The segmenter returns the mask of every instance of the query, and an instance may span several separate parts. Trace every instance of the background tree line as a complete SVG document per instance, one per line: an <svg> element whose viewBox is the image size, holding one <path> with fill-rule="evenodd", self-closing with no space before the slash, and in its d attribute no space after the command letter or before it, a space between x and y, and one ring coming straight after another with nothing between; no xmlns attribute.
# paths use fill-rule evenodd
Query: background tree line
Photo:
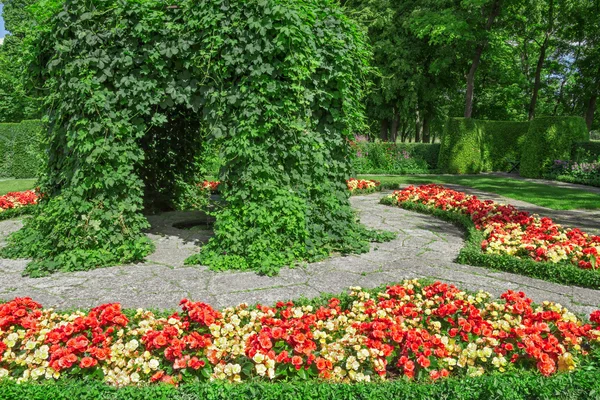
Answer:
<svg viewBox="0 0 600 400"><path fill-rule="evenodd" d="M446 118L450 116L483 119L524 121L542 115L578 115L584 117L589 130L600 128L597 115L600 81L600 0L340 0L348 15L361 23L368 32L374 55L371 91L367 101L367 112L371 127L370 136L392 141L430 142L436 139ZM33 87L27 83L27 61L32 53L28 45L31 36L37 33L35 20L44 16L43 2L56 0L5 0L3 18L10 33L0 48L0 122L15 122L40 116L40 100L31 95Z"/></svg>
<svg viewBox="0 0 600 400"><path fill-rule="evenodd" d="M578 115L584 117L589 130L599 128L598 118L594 119L597 110L600 85L600 0L342 0L350 16L360 21L368 31L374 54L373 86L367 107L373 135L385 140L429 142L435 139L445 119L450 116L482 119L524 121L543 115Z"/></svg>

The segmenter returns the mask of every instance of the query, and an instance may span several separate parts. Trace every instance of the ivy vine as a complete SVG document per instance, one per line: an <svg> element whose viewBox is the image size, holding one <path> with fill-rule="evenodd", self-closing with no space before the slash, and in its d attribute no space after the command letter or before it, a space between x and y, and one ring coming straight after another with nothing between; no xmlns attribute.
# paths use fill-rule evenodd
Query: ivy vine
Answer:
<svg viewBox="0 0 600 400"><path fill-rule="evenodd" d="M143 231L149 225L142 212L150 207L165 207L177 184L197 181L196 162L205 145L218 146L225 164L220 170L221 192L227 205L217 216L214 238L186 262L201 263L217 269L250 269L273 275L282 266L298 260L315 260L333 253L368 252L370 240L388 240L391 235L369 231L359 224L349 204L345 182L351 175L351 150L347 141L353 133L364 128L362 96L370 53L363 34L333 0L172 0L65 0L52 15L36 43L36 57L30 68L39 86L47 90L48 126L48 161L40 184L45 195L37 214L12 236L2 255L33 257L25 272L35 276L58 270L76 270L140 260L153 250Z"/></svg>

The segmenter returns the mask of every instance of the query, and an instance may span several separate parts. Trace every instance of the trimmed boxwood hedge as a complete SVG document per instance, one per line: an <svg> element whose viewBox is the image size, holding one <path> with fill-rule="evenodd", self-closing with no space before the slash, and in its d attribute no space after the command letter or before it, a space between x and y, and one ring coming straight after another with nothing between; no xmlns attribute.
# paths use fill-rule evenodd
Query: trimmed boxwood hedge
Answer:
<svg viewBox="0 0 600 400"><path fill-rule="evenodd" d="M542 117L529 122L488 121L460 118L452 118L447 121L442 138L438 165L442 173L462 174L492 171L509 171L512 161L521 161L520 172L523 177L540 177L555 159L570 159L578 147L600 156L600 141L589 141L589 135L584 120L579 117Z"/></svg>
<svg viewBox="0 0 600 400"><path fill-rule="evenodd" d="M600 271L583 269L569 263L563 263L537 262L533 260L520 258L514 256L483 253L481 249L481 244L484 239L483 233L476 229L472 221L466 216L456 212L446 211L439 209L432 209L420 203L404 202L401 206L405 209L435 216L465 229L467 234L465 245L460 251L457 259L459 263L490 268L503 271L527 276L561 284L578 286L587 288L600 289ZM381 201L383 204L394 205L394 200L385 196Z"/></svg>
<svg viewBox="0 0 600 400"><path fill-rule="evenodd" d="M487 121L461 118L451 118L447 121L441 143L439 158L439 167L442 172L459 174L470 173L477 173L485 171L506 171L510 169L509 160L518 160L520 156L520 145L528 129L528 122Z"/></svg>
<svg viewBox="0 0 600 400"><path fill-rule="evenodd" d="M513 400L536 400L579 399L600 400L600 382L596 365L587 370L581 369L571 373L559 373L550 377L543 377L539 373L519 372L486 375L479 377L441 380L435 383L418 383L402 380L365 384L330 384L316 381L271 383L257 382L238 384L206 383L176 387L165 385L115 388L96 381L68 381L18 384L13 381L0 381L0 400L27 399L31 400L60 399L94 400L99 399L130 400L143 399L162 400L221 399L225 400L234 399L338 399L375 400L404 399L409 400L464 399Z"/></svg>
<svg viewBox="0 0 600 400"><path fill-rule="evenodd" d="M19 179L36 177L40 163L40 159L42 152L40 143L40 139L42 127L42 122L38 120L27 120L20 123L0 123L0 178L15 178Z"/></svg>
<svg viewBox="0 0 600 400"><path fill-rule="evenodd" d="M556 160L560 159L564 160L570 158L574 142L588 142L590 137L584 119L580 117L545 117L532 120L529 124L529 129L523 143L520 170L521 176L533 178L539 178L552 164Z"/></svg>

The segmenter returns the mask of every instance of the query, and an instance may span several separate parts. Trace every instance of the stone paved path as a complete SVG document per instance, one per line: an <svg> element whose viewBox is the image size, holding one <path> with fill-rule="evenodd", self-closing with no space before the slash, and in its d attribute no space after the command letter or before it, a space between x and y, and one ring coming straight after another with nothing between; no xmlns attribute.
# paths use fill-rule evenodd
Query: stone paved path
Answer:
<svg viewBox="0 0 600 400"><path fill-rule="evenodd" d="M574 311L586 314L600 307L600 291L560 285L512 274L476 267L457 264L453 262L463 244L464 233L456 227L432 217L378 204L381 194L351 197L352 205L359 211L362 223L370 227L398 232L398 238L388 243L372 244L372 251L362 255L332 258L292 269L284 268L277 277L259 276L252 272L214 272L200 266L183 266L183 260L198 250L198 245L210 237L210 232L197 232L172 228L173 223L201 217L193 213L164 215L150 219L154 229L148 234L156 244L156 252L149 257L145 263L98 269L91 271L55 274L49 277L33 279L20 276L27 260L0 260L0 299L9 299L19 296L29 296L45 305L63 309L94 306L106 302L120 302L126 307L150 307L175 309L183 297L207 302L216 307L230 306L243 302L272 304L278 300L317 296L321 293L338 293L352 286L373 287L410 278L430 277L452 283L469 290L485 290L497 296L508 289L523 290L536 301L550 300L561 303ZM19 229L21 222L17 220L0 222L0 245L9 233Z"/></svg>

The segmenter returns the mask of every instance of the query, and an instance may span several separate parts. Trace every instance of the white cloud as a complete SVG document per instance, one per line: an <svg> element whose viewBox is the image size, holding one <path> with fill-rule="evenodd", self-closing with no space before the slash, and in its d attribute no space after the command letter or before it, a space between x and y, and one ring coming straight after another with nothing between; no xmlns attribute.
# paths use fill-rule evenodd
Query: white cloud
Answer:
<svg viewBox="0 0 600 400"><path fill-rule="evenodd" d="M0 45L2 45L4 40L4 38L0 38Z"/></svg>

